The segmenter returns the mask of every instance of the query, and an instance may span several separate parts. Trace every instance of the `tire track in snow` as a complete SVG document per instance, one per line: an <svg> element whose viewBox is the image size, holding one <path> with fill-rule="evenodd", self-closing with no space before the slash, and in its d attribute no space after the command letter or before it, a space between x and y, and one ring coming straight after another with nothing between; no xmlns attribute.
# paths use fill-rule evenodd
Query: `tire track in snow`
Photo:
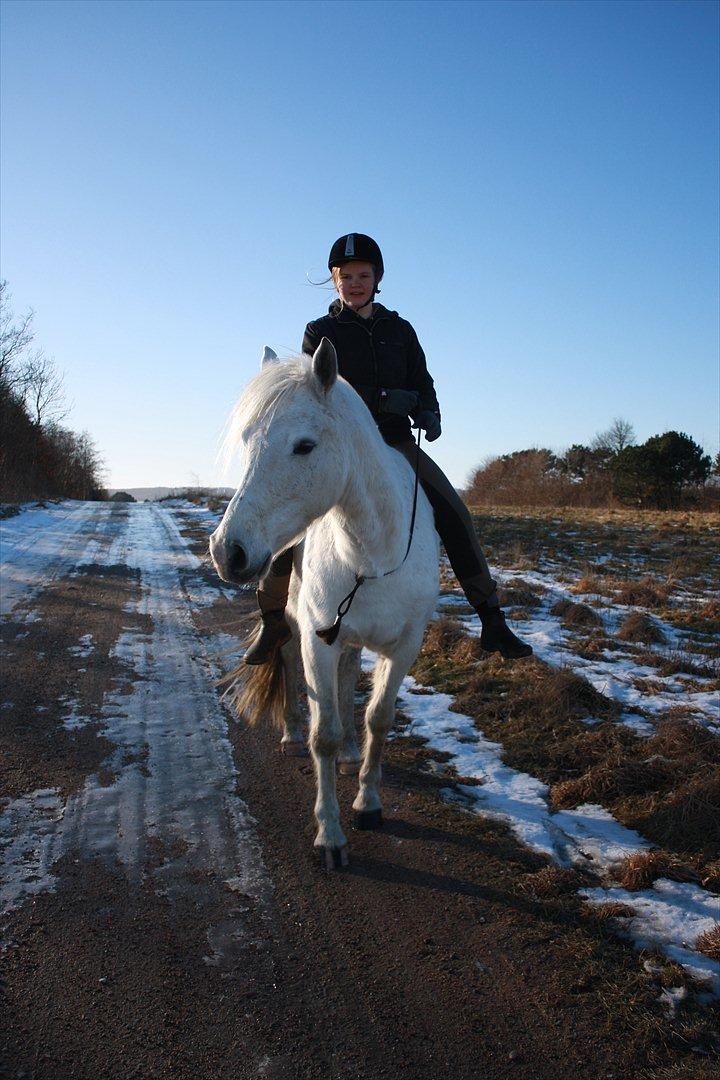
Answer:
<svg viewBox="0 0 720 1080"><path fill-rule="evenodd" d="M149 503L129 507L130 513L106 550L93 550L93 561L110 564L121 562L140 571L141 592L136 611L152 620L152 634L124 631L113 652L136 674L135 685L108 693L103 706L104 732L118 747L107 767L115 774L114 782L104 785L96 775L64 805L48 790L17 800L3 811L0 835L21 878L9 877L4 899L6 907L17 906L26 896L55 886L54 864L70 852L119 862L133 881L141 878L157 849L171 853L153 873L170 890L186 889L192 872L210 873L262 911L272 891L251 817L236 791L238 780L227 735L227 721L214 689L214 672L195 627L182 586L180 573L196 566L166 511ZM228 950L239 928L230 922L218 936L217 928L209 935L216 955Z"/></svg>
<svg viewBox="0 0 720 1080"><path fill-rule="evenodd" d="M87 555L91 558L97 547L98 535L113 527L115 504L91 502L82 502L71 504L58 504L45 509L33 508L0 524L0 546L2 553L2 588L0 598L0 615L7 615L21 602L27 603L51 580L67 572Z"/></svg>

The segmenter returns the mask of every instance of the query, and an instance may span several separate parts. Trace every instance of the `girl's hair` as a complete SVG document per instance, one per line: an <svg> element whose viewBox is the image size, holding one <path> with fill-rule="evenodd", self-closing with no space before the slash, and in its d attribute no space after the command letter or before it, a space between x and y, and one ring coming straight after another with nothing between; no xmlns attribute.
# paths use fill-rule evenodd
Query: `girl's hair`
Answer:
<svg viewBox="0 0 720 1080"><path fill-rule="evenodd" d="M316 286L322 286L332 284L335 289L338 290L339 277L342 267L333 267L330 276L317 282L313 282L308 276L309 283ZM376 283L373 296L381 292L379 284ZM377 267L372 264L375 277L377 279Z"/></svg>

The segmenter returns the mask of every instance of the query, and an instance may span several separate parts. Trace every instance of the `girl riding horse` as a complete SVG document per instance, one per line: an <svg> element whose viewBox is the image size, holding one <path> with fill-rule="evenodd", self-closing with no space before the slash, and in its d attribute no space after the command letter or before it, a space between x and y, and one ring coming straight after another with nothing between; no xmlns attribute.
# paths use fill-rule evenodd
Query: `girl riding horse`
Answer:
<svg viewBox="0 0 720 1080"><path fill-rule="evenodd" d="M386 443L402 453L415 468L418 450L411 434L411 422L424 431L427 442L435 441L441 434L440 409L423 351L412 325L374 300L385 269L379 245L368 235L352 233L340 237L332 246L327 264L339 297L330 306L328 314L307 324L303 340L303 353L313 355L324 337L335 345L340 376L347 380L367 405ZM487 653L498 652L507 660L531 656L533 648L519 639L508 627L498 601L497 592L468 511L447 477L426 453L419 450L419 478L434 512L435 524L452 567L470 605L475 609L482 623L480 645ZM274 558L256 593L262 621L258 636L245 654L246 665L267 664L292 634L285 615L293 563L293 547Z"/></svg>

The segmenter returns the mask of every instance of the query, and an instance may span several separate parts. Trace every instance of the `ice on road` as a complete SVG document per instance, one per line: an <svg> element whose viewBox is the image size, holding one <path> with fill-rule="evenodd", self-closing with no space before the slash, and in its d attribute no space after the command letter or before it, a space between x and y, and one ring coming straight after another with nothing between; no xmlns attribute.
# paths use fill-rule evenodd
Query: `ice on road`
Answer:
<svg viewBox="0 0 720 1080"><path fill-rule="evenodd" d="M130 878L140 877L146 864L148 842L161 841L165 850L179 853L156 873L173 880L186 866L211 871L234 889L262 905L271 890L253 821L237 790L238 780L227 735L227 719L213 686L217 672L195 627L182 579L199 566L180 534L169 510L151 503L134 505L116 521L110 543L89 547L94 526L101 531L107 524L106 507L101 504L80 504L54 517L44 546L45 566L57 567L59 551L63 549L63 565L70 566L72 556L107 565L121 563L139 571L141 587L137 611L151 620L151 632L123 631L114 652L134 673L133 685L108 692L103 703L103 732L118 747L107 764L115 782L102 784L95 775L64 804L52 789L34 793L6 804L0 819L0 846L6 862L0 907L13 907L31 894L54 886L53 865L70 851L89 856L103 855L122 864ZM40 587L38 545L28 544L29 525L8 548L14 581L26 583L25 599ZM84 720L73 712L72 723L77 726Z"/></svg>

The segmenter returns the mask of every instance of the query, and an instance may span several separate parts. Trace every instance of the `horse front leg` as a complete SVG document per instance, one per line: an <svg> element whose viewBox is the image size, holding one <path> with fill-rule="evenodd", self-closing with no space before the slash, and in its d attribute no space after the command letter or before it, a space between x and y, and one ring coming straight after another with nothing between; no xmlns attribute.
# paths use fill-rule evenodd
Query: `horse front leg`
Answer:
<svg viewBox="0 0 720 1080"><path fill-rule="evenodd" d="M359 790L353 805L355 813L355 827L359 829L378 829L382 827L382 804L379 792L381 777L381 760L387 734L394 720L396 698L403 679L419 650L419 642L406 643L400 652L391 658L378 657L373 678L373 691L365 713L366 733L363 762L359 777Z"/></svg>
<svg viewBox="0 0 720 1080"><path fill-rule="evenodd" d="M315 813L318 829L314 842L315 851L327 869L340 868L348 865L347 841L340 824L340 813L336 790L336 759L342 743L343 731L339 713L337 692L339 652L338 646L328 646L317 640L303 641L302 649L310 708L310 748L316 770L317 790Z"/></svg>

